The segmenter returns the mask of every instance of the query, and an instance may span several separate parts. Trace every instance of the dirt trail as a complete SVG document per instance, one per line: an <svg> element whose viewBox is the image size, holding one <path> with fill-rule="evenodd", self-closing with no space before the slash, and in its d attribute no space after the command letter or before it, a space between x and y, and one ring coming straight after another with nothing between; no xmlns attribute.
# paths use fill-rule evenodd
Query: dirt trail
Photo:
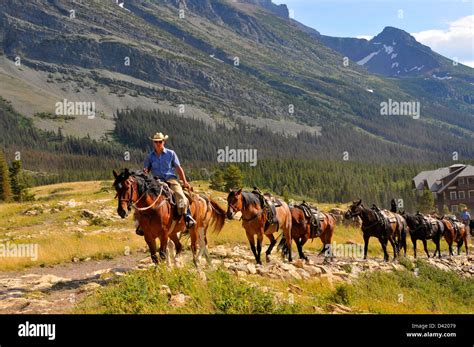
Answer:
<svg viewBox="0 0 474 347"><path fill-rule="evenodd" d="M126 256L122 255L110 260L93 260L63 264L47 267L29 268L21 271L0 273L0 313L66 313L71 312L77 302L118 276L123 276L126 272L137 269L145 269L152 266L148 253L139 251ZM252 275L258 275L274 279L308 279L316 277L332 284L341 281L351 282L365 271L391 271L405 269L399 262L384 262L380 259L371 258L367 260L343 257L336 257L329 260L307 251L309 261L305 262L298 259L290 263L281 260L280 254L273 253L270 263L256 265L253 257L247 246L243 245L227 246L220 245L210 249L213 266L221 265L242 278ZM463 276L470 277L474 275L473 256L460 256L449 258L445 254L443 259L429 259L428 262L441 269L449 271L455 271ZM185 250L179 261L178 265L191 264L190 251ZM200 262L204 268L206 264L203 258Z"/></svg>
<svg viewBox="0 0 474 347"><path fill-rule="evenodd" d="M64 313L70 311L76 302L80 300L91 291L105 284L115 276L119 276L130 270L135 269L142 259L148 256L141 252L128 255L124 255L112 259L83 261L75 263L67 263L53 266L29 268L20 271L0 273L0 313Z"/></svg>

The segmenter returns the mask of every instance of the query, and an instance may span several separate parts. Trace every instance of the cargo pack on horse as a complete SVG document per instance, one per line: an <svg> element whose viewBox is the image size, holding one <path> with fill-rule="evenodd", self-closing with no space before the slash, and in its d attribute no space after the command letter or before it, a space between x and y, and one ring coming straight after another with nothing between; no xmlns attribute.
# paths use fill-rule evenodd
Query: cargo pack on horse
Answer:
<svg viewBox="0 0 474 347"><path fill-rule="evenodd" d="M401 229L400 222L394 214L387 210L381 210L377 208L370 209L364 207L361 200L352 203L345 215L345 218L352 218L355 216L360 216L362 220L362 227L364 242L364 259L367 258L368 245L370 237L376 237L381 244L384 254L384 260L388 262L389 256L386 247L389 241L392 246L394 254L394 260L398 255L398 244L402 244L400 231Z"/></svg>
<svg viewBox="0 0 474 347"><path fill-rule="evenodd" d="M277 241L273 235L280 227L289 249L288 256L288 260L292 262L291 245L291 229L292 225L291 214L288 206L285 202L275 199L268 195L263 196L259 191L249 192L244 192L240 189L230 191L227 198L228 206L227 217L232 220L236 212L242 212L242 224L245 230L252 251L255 257L257 264L261 264L261 250L264 234L270 239L270 244L266 252L266 261L269 262L269 257L273 248ZM255 235L257 239L257 245L255 245Z"/></svg>
<svg viewBox="0 0 474 347"><path fill-rule="evenodd" d="M297 246L300 259L308 260L303 252L302 247L310 238L313 239L319 237L323 243L323 247L320 254L331 255L331 247L332 237L335 229L336 221L334 217L331 214L320 211L304 202L301 204L290 208L292 219L292 226L291 235Z"/></svg>
<svg viewBox="0 0 474 347"><path fill-rule="evenodd" d="M425 252L429 258L430 256L427 247L427 240L430 239L435 243L436 247L433 257L438 253L439 257L441 257L440 246L440 240L445 230L444 225L441 221L436 218L429 216L425 216L419 213L412 215L404 213L403 216L406 220L409 228L410 237L411 237L414 248L414 257L417 258L416 248L416 244L417 240L422 240Z"/></svg>
<svg viewBox="0 0 474 347"><path fill-rule="evenodd" d="M468 256L468 246L467 237L468 233L464 224L460 222L452 216L445 216L438 218L444 225L444 238L448 244L449 250L449 256L455 255L453 254L452 245L455 241L457 245L457 251L458 255L460 255L463 242L465 246L466 254Z"/></svg>

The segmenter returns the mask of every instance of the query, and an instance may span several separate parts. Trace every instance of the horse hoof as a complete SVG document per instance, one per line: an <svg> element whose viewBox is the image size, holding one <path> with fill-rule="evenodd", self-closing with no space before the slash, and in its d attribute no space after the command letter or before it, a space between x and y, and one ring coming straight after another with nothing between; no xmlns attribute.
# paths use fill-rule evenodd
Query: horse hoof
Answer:
<svg viewBox="0 0 474 347"><path fill-rule="evenodd" d="M269 263L270 262L270 258L268 255L266 258L266 263Z"/></svg>

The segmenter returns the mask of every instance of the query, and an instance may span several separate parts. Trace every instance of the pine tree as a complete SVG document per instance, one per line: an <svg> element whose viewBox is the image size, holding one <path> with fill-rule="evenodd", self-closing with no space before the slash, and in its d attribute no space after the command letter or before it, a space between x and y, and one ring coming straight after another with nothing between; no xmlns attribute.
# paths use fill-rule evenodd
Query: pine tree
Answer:
<svg viewBox="0 0 474 347"><path fill-rule="evenodd" d="M422 193L422 195L418 198L417 205L417 209L422 213L431 213L434 208L434 199L433 195L429 189L425 188Z"/></svg>
<svg viewBox="0 0 474 347"><path fill-rule="evenodd" d="M226 182L224 178L224 173L221 169L216 169L213 173L211 177L210 182L211 183L210 188L219 191L223 191L225 190Z"/></svg>
<svg viewBox="0 0 474 347"><path fill-rule="evenodd" d="M9 176L8 167L7 163L4 156L3 151L0 151L0 201L7 201L11 199L12 195Z"/></svg>
<svg viewBox="0 0 474 347"><path fill-rule="evenodd" d="M20 160L13 161L9 171L10 180L12 193L13 193L13 197L15 201L28 201L34 199L33 195L29 193L27 189L29 185L25 176L22 170L22 165Z"/></svg>
<svg viewBox="0 0 474 347"><path fill-rule="evenodd" d="M243 181L244 177L239 167L235 165L231 164L227 168L224 174L225 185L225 189L227 190L237 188L241 188L243 185Z"/></svg>

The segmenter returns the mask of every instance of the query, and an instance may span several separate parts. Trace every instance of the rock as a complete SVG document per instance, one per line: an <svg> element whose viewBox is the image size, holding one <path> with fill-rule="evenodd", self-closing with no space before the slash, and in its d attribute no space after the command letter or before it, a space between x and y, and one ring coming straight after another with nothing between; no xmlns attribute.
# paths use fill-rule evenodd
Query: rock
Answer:
<svg viewBox="0 0 474 347"><path fill-rule="evenodd" d="M172 293L170 289L167 285L161 285L159 292L162 295L164 295L168 297L168 299L171 299L172 295Z"/></svg>
<svg viewBox="0 0 474 347"><path fill-rule="evenodd" d="M285 263L281 263L280 266L280 268L286 271L295 270L296 270L295 266L294 266L290 264Z"/></svg>
<svg viewBox="0 0 474 347"><path fill-rule="evenodd" d="M309 273L302 269L299 269L298 272L304 280L305 279L310 279L311 277L311 275Z"/></svg>
<svg viewBox="0 0 474 347"><path fill-rule="evenodd" d="M79 288L79 293L96 290L97 289L101 287L101 285L95 282L91 282L84 285Z"/></svg>
<svg viewBox="0 0 474 347"><path fill-rule="evenodd" d="M308 266L304 269L312 276L320 276L322 274L322 270L318 267L314 266Z"/></svg>
<svg viewBox="0 0 474 347"><path fill-rule="evenodd" d="M210 251L215 256L224 258L228 256L228 254L227 250L220 246L218 246Z"/></svg>
<svg viewBox="0 0 474 347"><path fill-rule="evenodd" d="M83 219L80 220L76 223L81 226L88 226L89 224L89 222Z"/></svg>
<svg viewBox="0 0 474 347"><path fill-rule="evenodd" d="M320 269L322 274L327 274L331 272L326 266L320 265L315 265L313 266Z"/></svg>
<svg viewBox="0 0 474 347"><path fill-rule="evenodd" d="M304 261L302 259L298 259L294 261L293 264L295 267L299 268L303 268L304 266Z"/></svg>
<svg viewBox="0 0 474 347"><path fill-rule="evenodd" d="M82 209L84 210L81 210L81 216L85 218L90 219L99 218L99 215L94 212L91 211L86 209Z"/></svg>
<svg viewBox="0 0 474 347"><path fill-rule="evenodd" d="M233 263L227 268L230 270L236 271L247 272L248 270L247 266L239 263Z"/></svg>
<svg viewBox="0 0 474 347"><path fill-rule="evenodd" d="M72 260L72 262L76 263L80 261L81 260L77 257L73 257Z"/></svg>
<svg viewBox="0 0 474 347"><path fill-rule="evenodd" d="M239 271L236 271L237 276L240 277L245 277L247 276L247 272L238 270Z"/></svg>
<svg viewBox="0 0 474 347"><path fill-rule="evenodd" d="M189 299L191 298L181 293L179 293L179 294L171 296L169 304L174 307L184 307Z"/></svg>
<svg viewBox="0 0 474 347"><path fill-rule="evenodd" d="M250 274L256 274L257 272L256 268L254 264L249 264L251 263L247 264L247 269Z"/></svg>
<svg viewBox="0 0 474 347"><path fill-rule="evenodd" d="M54 285L61 282L68 282L71 280L67 278L64 278L49 274L42 276L33 282L34 286L33 286L32 290L43 290L51 288Z"/></svg>
<svg viewBox="0 0 474 347"><path fill-rule="evenodd" d="M326 307L328 311L335 313L347 313L352 312L352 309L346 306L339 304L327 304Z"/></svg>
<svg viewBox="0 0 474 347"><path fill-rule="evenodd" d="M293 278L301 280L302 278L302 277L296 270L292 269L291 268L288 272L291 277L293 277Z"/></svg>

